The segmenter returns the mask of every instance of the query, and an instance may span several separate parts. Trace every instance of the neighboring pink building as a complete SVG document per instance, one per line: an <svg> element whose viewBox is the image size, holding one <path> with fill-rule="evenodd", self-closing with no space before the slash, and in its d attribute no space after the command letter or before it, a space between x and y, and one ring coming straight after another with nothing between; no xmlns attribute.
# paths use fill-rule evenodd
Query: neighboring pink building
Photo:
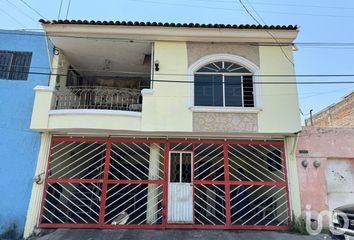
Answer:
<svg viewBox="0 0 354 240"><path fill-rule="evenodd" d="M306 210L306 205L311 205L311 209L318 212L325 210L332 210L337 207L345 204L354 203L354 128L326 128L304 127L299 136L296 153L301 203L302 211Z"/></svg>

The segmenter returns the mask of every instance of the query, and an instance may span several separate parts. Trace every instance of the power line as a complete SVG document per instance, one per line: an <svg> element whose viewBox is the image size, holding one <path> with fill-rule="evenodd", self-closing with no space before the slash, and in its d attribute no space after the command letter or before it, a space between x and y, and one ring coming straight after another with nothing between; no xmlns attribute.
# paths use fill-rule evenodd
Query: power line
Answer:
<svg viewBox="0 0 354 240"><path fill-rule="evenodd" d="M60 18L61 12L63 0L60 0L60 4L58 14L58 21Z"/></svg>
<svg viewBox="0 0 354 240"><path fill-rule="evenodd" d="M178 6L182 6L196 8L200 9L201 8L217 10L232 11L244 11L241 9L227 8L206 6L200 5L181 4L179 3L171 3L155 1L147 0L126 0L128 1L143 2L157 4L165 5ZM304 16L323 17L345 18L354 18L354 15L333 15L323 14L303 13L284 12L272 11L263 11L263 10L259 12L274 14L296 15Z"/></svg>
<svg viewBox="0 0 354 240"><path fill-rule="evenodd" d="M254 84L267 84L265 85L271 84L282 85L282 84L286 85L299 84L353 84L354 80L352 81L318 81L296 82L288 82L284 81L274 82L267 81L263 82L259 82L253 81ZM286 78L289 77L354 77L354 74L345 74L339 75L335 74L331 75L280 75L273 75L267 74L269 75L253 75L251 76L258 77L273 77L271 78L280 77ZM31 72L21 71L1 71L3 72L24 73L35 75L59 76L69 76L66 74L38 72L29 71ZM185 81L166 79L152 79L149 81L156 82L177 83L194 83L194 81ZM214 84L214 82L209 82L205 81L207 82L203 82L203 84L206 83ZM171 75L178 75L176 74L168 74ZM167 74L160 74L163 75L169 75ZM229 85L231 84L227 83L225 83ZM222 83L224 82L219 82Z"/></svg>
<svg viewBox="0 0 354 240"><path fill-rule="evenodd" d="M240 3L245 10L257 24L261 25L261 24L252 14L244 4L242 1L243 0L239 0ZM285 52L282 46L280 44L279 46L281 50L281 51L285 57L293 66L295 65L294 63ZM274 39L275 42L279 44L279 42L277 38L269 31L267 29L263 29ZM263 22L265 21L260 17ZM255 9L254 11L256 12ZM257 14L258 16L258 13Z"/></svg>
<svg viewBox="0 0 354 240"><path fill-rule="evenodd" d="M354 47L337 46L326 46L328 47L324 46L304 46L301 48L314 49L328 49L343 50L354 50Z"/></svg>
<svg viewBox="0 0 354 240"><path fill-rule="evenodd" d="M277 6L281 6L290 7L288 6L298 7L317 8L332 9L336 9L349 10L354 9L354 8L350 7L346 7L330 6L315 5L299 4L295 4L279 3L275 3L257 2L253 2L252 0L252 4L256 5L260 5ZM234 3L234 0L213 0L213 2L228 3ZM188 0L191 1L201 2L205 3L207 1L203 0Z"/></svg>
<svg viewBox="0 0 354 240"><path fill-rule="evenodd" d="M44 37L42 36L51 37L65 38L82 39L102 40L113 41L127 42L131 43L133 42L146 43L152 43L157 40L156 39L146 40L127 38L111 37L98 37L80 36L66 35L50 34L46 34L43 32L39 34L40 33L16 33L4 32L0 32L0 34L17 35L26 35L37 36ZM293 46L295 44L290 42L286 43L278 42L280 43L264 42L212 42L212 41L209 43L218 44L225 44L244 45L265 46L274 46L285 45L289 45ZM170 41L172 42L176 42L176 40L163 40L166 42ZM196 42L198 41L193 41Z"/></svg>
<svg viewBox="0 0 354 240"><path fill-rule="evenodd" d="M328 91L319 93L313 93L315 94L308 96L304 96L300 98L305 99L306 99L314 97L321 95L325 95L334 93L335 92L340 92L344 90L353 90L353 88L340 88L342 89L337 89L332 91Z"/></svg>
<svg viewBox="0 0 354 240"><path fill-rule="evenodd" d="M26 28L26 26L20 22L15 18L2 9L0 7L0 11L4 13L4 14L10 18L18 24Z"/></svg>
<svg viewBox="0 0 354 240"><path fill-rule="evenodd" d="M354 73L351 73L347 74L258 74L254 74L250 76L261 77L291 77L318 78L327 77L325 78L332 77L354 77ZM135 75L144 75L149 76L152 74L149 72L131 72L127 71L111 70L108 71L100 69L84 68L77 68L73 69L67 69L67 71L77 71L107 73L114 73L123 74L130 75L128 74ZM190 74L170 73L161 73L155 72L156 77L157 76L182 76L189 77L194 76L194 74ZM44 69L57 69L62 70L66 68L60 67L56 68L46 67L35 66L31 66L31 68ZM12 66L21 68L21 67L25 68L29 66L19 65L12 65ZM3 66L8 67L8 65L1 65L0 63L0 66ZM19 73L23 73L25 72L21 72ZM33 72L36 73L38 72Z"/></svg>
<svg viewBox="0 0 354 240"><path fill-rule="evenodd" d="M33 21L37 23L39 22L33 18L25 12L23 11L16 5L10 1L9 0L5 0L6 2L18 11Z"/></svg>
<svg viewBox="0 0 354 240"><path fill-rule="evenodd" d="M70 35L50 34L51 33L46 34L42 31L38 32L26 32L25 31L38 30L42 29L20 29L20 30L25 32L23 33L15 32L10 31L18 31L19 29L13 29L14 30L7 30L11 32L6 32L0 31L0 34L5 35L26 35L42 37L46 36L49 37L70 38L79 39L107 40L112 40L126 42L140 42L151 43L157 40L151 39L143 40L130 38L112 37L101 37L79 36ZM342 47L347 47L354 46L354 42L281 42L277 43L256 41L254 42L215 42L211 41L208 43L217 44L222 44L243 45L266 46L290 45L304 46L308 46L308 47L312 46L335 47L335 46ZM177 42L174 39L173 42ZM166 41L168 40L163 40ZM199 41L194 41L197 42Z"/></svg>
<svg viewBox="0 0 354 240"><path fill-rule="evenodd" d="M289 78L293 77L304 78L339 78L354 77L354 73L350 73L348 74L253 74L247 76L260 77L276 77ZM113 73L129 75L144 75L149 76L152 74L149 72L135 72L112 70L108 71L100 69L84 68L77 68L73 69L67 69L67 71L77 71L105 73L105 74L109 73ZM155 76L168 76L191 77L196 75L194 74L171 73L161 73L155 72ZM36 66L32 66L29 68L46 69L57 69L62 70L66 68L61 67L57 68L45 67ZM41 72L31 72L29 73L38 74L36 73L54 75L67 76L67 74L53 74ZM1 71L2 72L28 73L23 71L17 71L3 70L5 71ZM29 66L22 65L12 65L12 66L21 68L21 67L25 68ZM1 66L7 67L9 65L0 65ZM196 73L202 75L202 73ZM214 73L217 74L219 73Z"/></svg>
<svg viewBox="0 0 354 240"><path fill-rule="evenodd" d="M354 9L353 7L344 7L332 6L314 5L300 4L296 4L278 3L273 3L257 2L253 2L253 4L262 5L279 6L287 6L302 7L315 8L334 9L349 10ZM219 0L215 0L213 1L217 1ZM196 1L198 0L194 0Z"/></svg>
<svg viewBox="0 0 354 240"><path fill-rule="evenodd" d="M265 25L267 25L263 18L261 17L255 9L250 2L251 1L245 0L249 3L248 4L259 18L263 23Z"/></svg>
<svg viewBox="0 0 354 240"><path fill-rule="evenodd" d="M71 3L71 0L69 0L69 1L66 14L66 19L68 19L68 16Z"/></svg>
<svg viewBox="0 0 354 240"><path fill-rule="evenodd" d="M35 9L23 0L19 0L23 3L29 8L37 14L44 19L48 20L47 19L46 17L45 17Z"/></svg>

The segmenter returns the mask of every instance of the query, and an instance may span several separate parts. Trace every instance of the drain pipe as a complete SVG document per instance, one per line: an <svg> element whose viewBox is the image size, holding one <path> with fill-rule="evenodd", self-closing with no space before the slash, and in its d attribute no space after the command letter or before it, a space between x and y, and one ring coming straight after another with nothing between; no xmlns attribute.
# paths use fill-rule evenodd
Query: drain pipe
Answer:
<svg viewBox="0 0 354 240"><path fill-rule="evenodd" d="M313 109L311 109L310 112L310 116L311 126L313 126L313 118L312 113Z"/></svg>

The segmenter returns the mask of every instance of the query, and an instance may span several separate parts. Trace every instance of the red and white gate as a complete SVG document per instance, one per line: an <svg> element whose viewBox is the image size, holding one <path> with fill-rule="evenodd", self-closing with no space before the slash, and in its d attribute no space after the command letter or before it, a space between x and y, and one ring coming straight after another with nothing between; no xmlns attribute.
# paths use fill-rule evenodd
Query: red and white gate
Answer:
<svg viewBox="0 0 354 240"><path fill-rule="evenodd" d="M286 230L289 220L290 212L284 146L282 141L249 141L189 140L90 138L53 137L48 162L39 226L43 228L190 228L209 229L251 229Z"/></svg>

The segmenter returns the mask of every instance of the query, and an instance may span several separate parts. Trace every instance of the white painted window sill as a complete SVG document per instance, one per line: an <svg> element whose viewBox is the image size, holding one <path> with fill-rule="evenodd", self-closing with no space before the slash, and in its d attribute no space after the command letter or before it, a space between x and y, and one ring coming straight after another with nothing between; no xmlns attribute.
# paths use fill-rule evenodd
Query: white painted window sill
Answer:
<svg viewBox="0 0 354 240"><path fill-rule="evenodd" d="M220 113L257 113L263 110L260 108L251 108L233 107L209 107L195 106L188 108L193 112L201 112Z"/></svg>
<svg viewBox="0 0 354 240"><path fill-rule="evenodd" d="M130 111L112 110L90 109L62 109L60 110L51 110L49 111L49 115L100 115L119 116L124 116L141 117L143 113L139 112Z"/></svg>

